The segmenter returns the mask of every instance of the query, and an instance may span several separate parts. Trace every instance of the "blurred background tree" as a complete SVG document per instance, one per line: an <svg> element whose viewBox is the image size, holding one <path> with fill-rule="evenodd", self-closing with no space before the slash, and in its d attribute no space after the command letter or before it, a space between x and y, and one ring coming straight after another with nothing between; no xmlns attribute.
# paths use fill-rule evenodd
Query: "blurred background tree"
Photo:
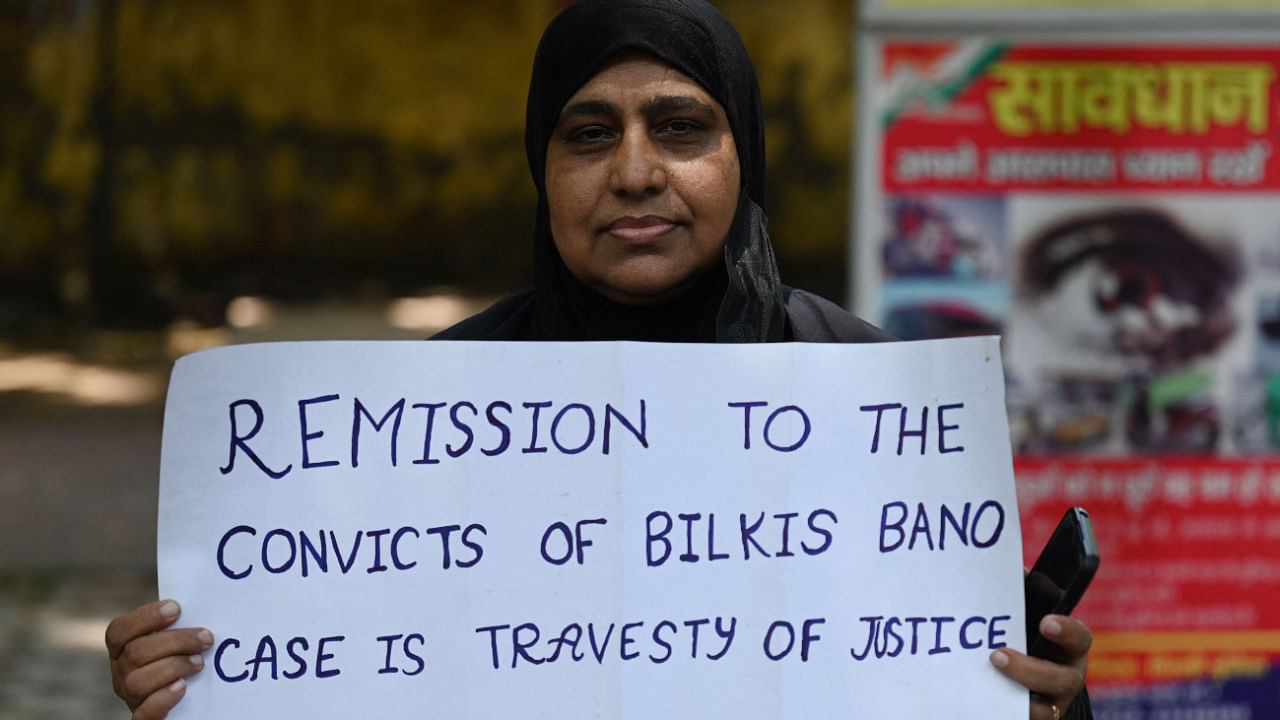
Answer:
<svg viewBox="0 0 1280 720"><path fill-rule="evenodd" d="M508 291L528 284L534 197L523 155L523 108L530 64L541 30L563 3L559 0L360 0L8 0L0 3L0 318L0 334L36 340L90 327L157 328L180 318L218 326L230 297L251 293L286 301L409 294L443 283L481 294ZM787 282L843 298L850 144L852 3L845 0L725 0L718 4L740 29L757 66L767 104L771 227Z"/></svg>

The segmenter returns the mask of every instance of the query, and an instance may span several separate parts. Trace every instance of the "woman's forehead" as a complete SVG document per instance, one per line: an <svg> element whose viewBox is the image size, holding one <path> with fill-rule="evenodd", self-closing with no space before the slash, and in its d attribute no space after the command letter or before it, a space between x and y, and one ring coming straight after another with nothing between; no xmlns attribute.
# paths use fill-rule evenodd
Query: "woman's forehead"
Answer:
<svg viewBox="0 0 1280 720"><path fill-rule="evenodd" d="M650 54L632 52L618 55L607 62L591 77L570 96L561 112L581 101L597 99L620 99L627 96L637 97L643 100L651 100L653 96L687 96L713 107L719 112L724 113L720 103L702 86L672 65Z"/></svg>

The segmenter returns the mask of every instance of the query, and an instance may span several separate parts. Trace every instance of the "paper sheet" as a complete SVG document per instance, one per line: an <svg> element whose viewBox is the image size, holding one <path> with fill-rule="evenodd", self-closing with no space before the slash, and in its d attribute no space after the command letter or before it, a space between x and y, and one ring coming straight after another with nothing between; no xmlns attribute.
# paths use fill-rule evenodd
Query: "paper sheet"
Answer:
<svg viewBox="0 0 1280 720"><path fill-rule="evenodd" d="M174 369L165 415L158 546L160 593L184 604L180 625L209 627L217 639L173 719L237 717L802 718L875 717L1026 718L1027 693L989 665L992 648L1024 645L1020 539L997 339L866 345L678 345L631 343L289 343L227 347L184 357Z"/></svg>

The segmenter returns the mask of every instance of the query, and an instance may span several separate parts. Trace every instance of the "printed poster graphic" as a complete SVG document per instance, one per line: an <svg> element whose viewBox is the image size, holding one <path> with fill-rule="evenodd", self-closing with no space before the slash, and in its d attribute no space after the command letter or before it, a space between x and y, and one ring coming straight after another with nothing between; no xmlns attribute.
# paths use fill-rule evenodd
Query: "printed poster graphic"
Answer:
<svg viewBox="0 0 1280 720"><path fill-rule="evenodd" d="M1280 43L1145 41L1130 34L1113 43L968 37L952 39L871 39L863 46L863 116L859 309L904 339L1002 333L1011 428L1029 561L1067 504L1084 504L1093 513L1104 555L1097 580L1079 611L1098 634L1089 679L1102 708L1154 717L1165 707L1251 708L1255 718L1277 716L1280 651L1280 524L1276 523L1280 478Z"/></svg>

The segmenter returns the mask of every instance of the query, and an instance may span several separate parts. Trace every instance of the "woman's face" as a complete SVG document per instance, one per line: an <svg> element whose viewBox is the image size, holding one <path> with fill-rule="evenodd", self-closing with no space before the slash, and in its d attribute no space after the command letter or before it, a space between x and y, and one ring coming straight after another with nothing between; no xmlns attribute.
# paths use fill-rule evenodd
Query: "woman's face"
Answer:
<svg viewBox="0 0 1280 720"><path fill-rule="evenodd" d="M723 248L738 205L740 174L736 148L724 109L700 86L664 62L645 55L626 55L607 65L566 102L548 145L545 181L552 235L560 256L574 276L609 299L628 305L654 304L676 297L696 283L700 275L721 262Z"/></svg>

